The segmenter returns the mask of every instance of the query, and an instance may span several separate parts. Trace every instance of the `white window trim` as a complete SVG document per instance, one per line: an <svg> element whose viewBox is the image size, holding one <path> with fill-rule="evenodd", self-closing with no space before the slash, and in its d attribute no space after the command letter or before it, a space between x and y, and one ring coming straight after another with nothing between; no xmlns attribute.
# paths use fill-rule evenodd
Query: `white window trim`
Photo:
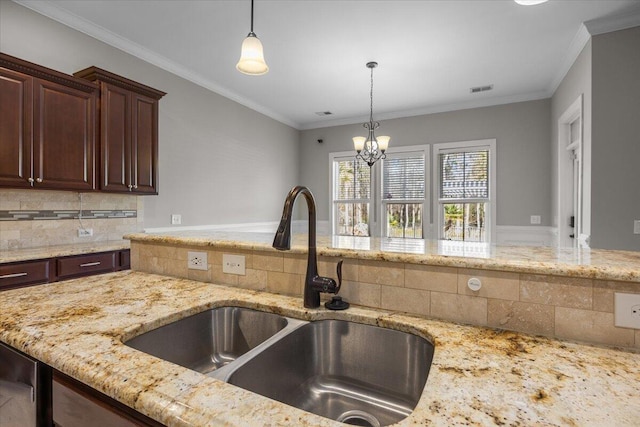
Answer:
<svg viewBox="0 0 640 427"><path fill-rule="evenodd" d="M386 224L381 220L384 213L383 208L381 183L382 179L381 161L377 161L372 168L371 192L370 205L370 227L371 237L378 237L386 235ZM429 208L431 195L431 187L429 184L432 174L430 169L431 165L430 144L417 145L396 147L391 147L387 150L387 154L415 152L423 152L425 157L425 199L423 203L423 229L422 233L425 240L430 238L430 232L431 217ZM335 208L333 180L334 179L333 170L334 161L339 158L351 158L355 157L355 151L329 152L329 211L330 228L333 235L335 232Z"/></svg>
<svg viewBox="0 0 640 427"><path fill-rule="evenodd" d="M469 149L489 147L489 188L488 213L489 220L487 223L489 240L487 243L496 243L496 193L496 139L487 139L483 140L478 140L442 143L433 144L432 176L434 177L433 181L432 192L434 196L432 202L432 207L434 214L434 239L442 239L442 224L444 220L440 207L439 190L441 177L439 171L438 159L440 152L465 150ZM473 198L468 200L473 202Z"/></svg>

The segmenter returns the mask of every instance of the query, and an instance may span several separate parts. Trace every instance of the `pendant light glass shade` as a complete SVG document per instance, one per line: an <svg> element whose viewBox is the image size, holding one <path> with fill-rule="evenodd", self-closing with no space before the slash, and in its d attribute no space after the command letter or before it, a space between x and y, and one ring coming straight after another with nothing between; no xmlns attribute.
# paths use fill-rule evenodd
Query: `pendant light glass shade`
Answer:
<svg viewBox="0 0 640 427"><path fill-rule="evenodd" d="M254 33L250 33L244 40L242 44L241 55L240 59L236 66L237 70L244 74L253 75L262 75L267 73L269 69L264 59L263 48L262 44Z"/></svg>

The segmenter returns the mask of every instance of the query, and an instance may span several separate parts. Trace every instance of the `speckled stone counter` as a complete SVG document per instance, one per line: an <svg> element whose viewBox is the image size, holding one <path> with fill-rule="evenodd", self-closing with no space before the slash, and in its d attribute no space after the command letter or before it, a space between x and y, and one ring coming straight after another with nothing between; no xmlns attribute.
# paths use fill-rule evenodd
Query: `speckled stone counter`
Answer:
<svg viewBox="0 0 640 427"><path fill-rule="evenodd" d="M5 250L0 250L0 263L6 263L58 257L74 255L112 251L116 250L129 249L130 245L129 241L125 240L113 240L111 241L94 242L79 244L57 245L32 248Z"/></svg>
<svg viewBox="0 0 640 427"><path fill-rule="evenodd" d="M617 281L640 282L640 252L566 248L488 245L484 243L410 239L373 238L338 236L319 236L317 240L318 254L324 256L395 262L436 266L467 268L536 274L545 274ZM140 233L125 235L124 238L136 242L156 243L171 245L184 245L225 249L275 251L271 246L274 233L240 232L229 232L214 230L198 230L150 234ZM290 253L305 253L307 249L307 238L306 234L293 236Z"/></svg>
<svg viewBox="0 0 640 427"><path fill-rule="evenodd" d="M138 272L122 272L0 293L0 340L36 358L166 425L177 426L208 426L212 425L251 426L301 425L318 426L340 425L335 422L288 406L123 346L122 341L180 318L217 306L243 306L308 320L339 318L411 332L431 339L435 346L435 355L426 387L415 411L397 425L408 426L499 425L636 426L640 417L640 354L608 348L589 346L514 333L460 325L387 312L353 307L344 312L331 312L324 309L304 310L301 299Z"/></svg>

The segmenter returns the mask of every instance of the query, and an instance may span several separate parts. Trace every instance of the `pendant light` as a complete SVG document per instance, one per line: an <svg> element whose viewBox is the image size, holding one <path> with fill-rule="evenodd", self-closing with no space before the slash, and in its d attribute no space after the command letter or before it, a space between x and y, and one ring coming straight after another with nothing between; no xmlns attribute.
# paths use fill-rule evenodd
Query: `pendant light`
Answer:
<svg viewBox="0 0 640 427"><path fill-rule="evenodd" d="M530 6L544 3L548 1L549 0L513 0L518 4L526 6Z"/></svg>
<svg viewBox="0 0 640 427"><path fill-rule="evenodd" d="M368 137L357 136L353 138L354 147L357 153L356 157L367 163L370 167L374 165L376 161L386 158L385 150L386 152L390 140L390 136L378 136L376 139L374 132L379 126L379 122L373 122L373 69L378 66L378 62L368 62L365 66L371 70L370 103L370 118L369 122L363 124L363 127L368 130Z"/></svg>
<svg viewBox="0 0 640 427"><path fill-rule="evenodd" d="M236 66L237 70L244 74L251 75L262 75L267 73L269 69L264 59L263 47L261 42L253 31L253 17L254 1L251 0L251 28L249 33L242 43L241 56L239 61Z"/></svg>

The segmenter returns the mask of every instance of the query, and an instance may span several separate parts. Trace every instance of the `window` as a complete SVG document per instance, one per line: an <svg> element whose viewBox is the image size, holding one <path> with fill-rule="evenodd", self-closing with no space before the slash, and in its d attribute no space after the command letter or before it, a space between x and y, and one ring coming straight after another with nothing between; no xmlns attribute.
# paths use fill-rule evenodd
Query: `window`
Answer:
<svg viewBox="0 0 640 427"><path fill-rule="evenodd" d="M355 236L370 236L369 216L371 201L371 171L367 164L352 157L335 157L332 163L333 169L332 173L333 191L333 234Z"/></svg>
<svg viewBox="0 0 640 427"><path fill-rule="evenodd" d="M352 236L382 236L398 238L424 238L424 225L429 223L425 210L426 192L426 174L428 162L428 146L397 147L387 152L387 158L379 161L371 168L365 163L356 160L352 152L334 153L330 155L332 171L332 220L333 234Z"/></svg>
<svg viewBox="0 0 640 427"><path fill-rule="evenodd" d="M382 163L383 174L382 187L383 234L387 237L414 238L423 238L423 214L425 198L425 152L409 152L407 153L389 153Z"/></svg>
<svg viewBox="0 0 640 427"><path fill-rule="evenodd" d="M437 179L435 193L437 197L435 203L438 221L437 227L439 239L464 241L487 242L494 240L491 234L495 231L494 204L494 195L495 169L494 164L495 140L485 140L456 143L434 144L434 167Z"/></svg>

